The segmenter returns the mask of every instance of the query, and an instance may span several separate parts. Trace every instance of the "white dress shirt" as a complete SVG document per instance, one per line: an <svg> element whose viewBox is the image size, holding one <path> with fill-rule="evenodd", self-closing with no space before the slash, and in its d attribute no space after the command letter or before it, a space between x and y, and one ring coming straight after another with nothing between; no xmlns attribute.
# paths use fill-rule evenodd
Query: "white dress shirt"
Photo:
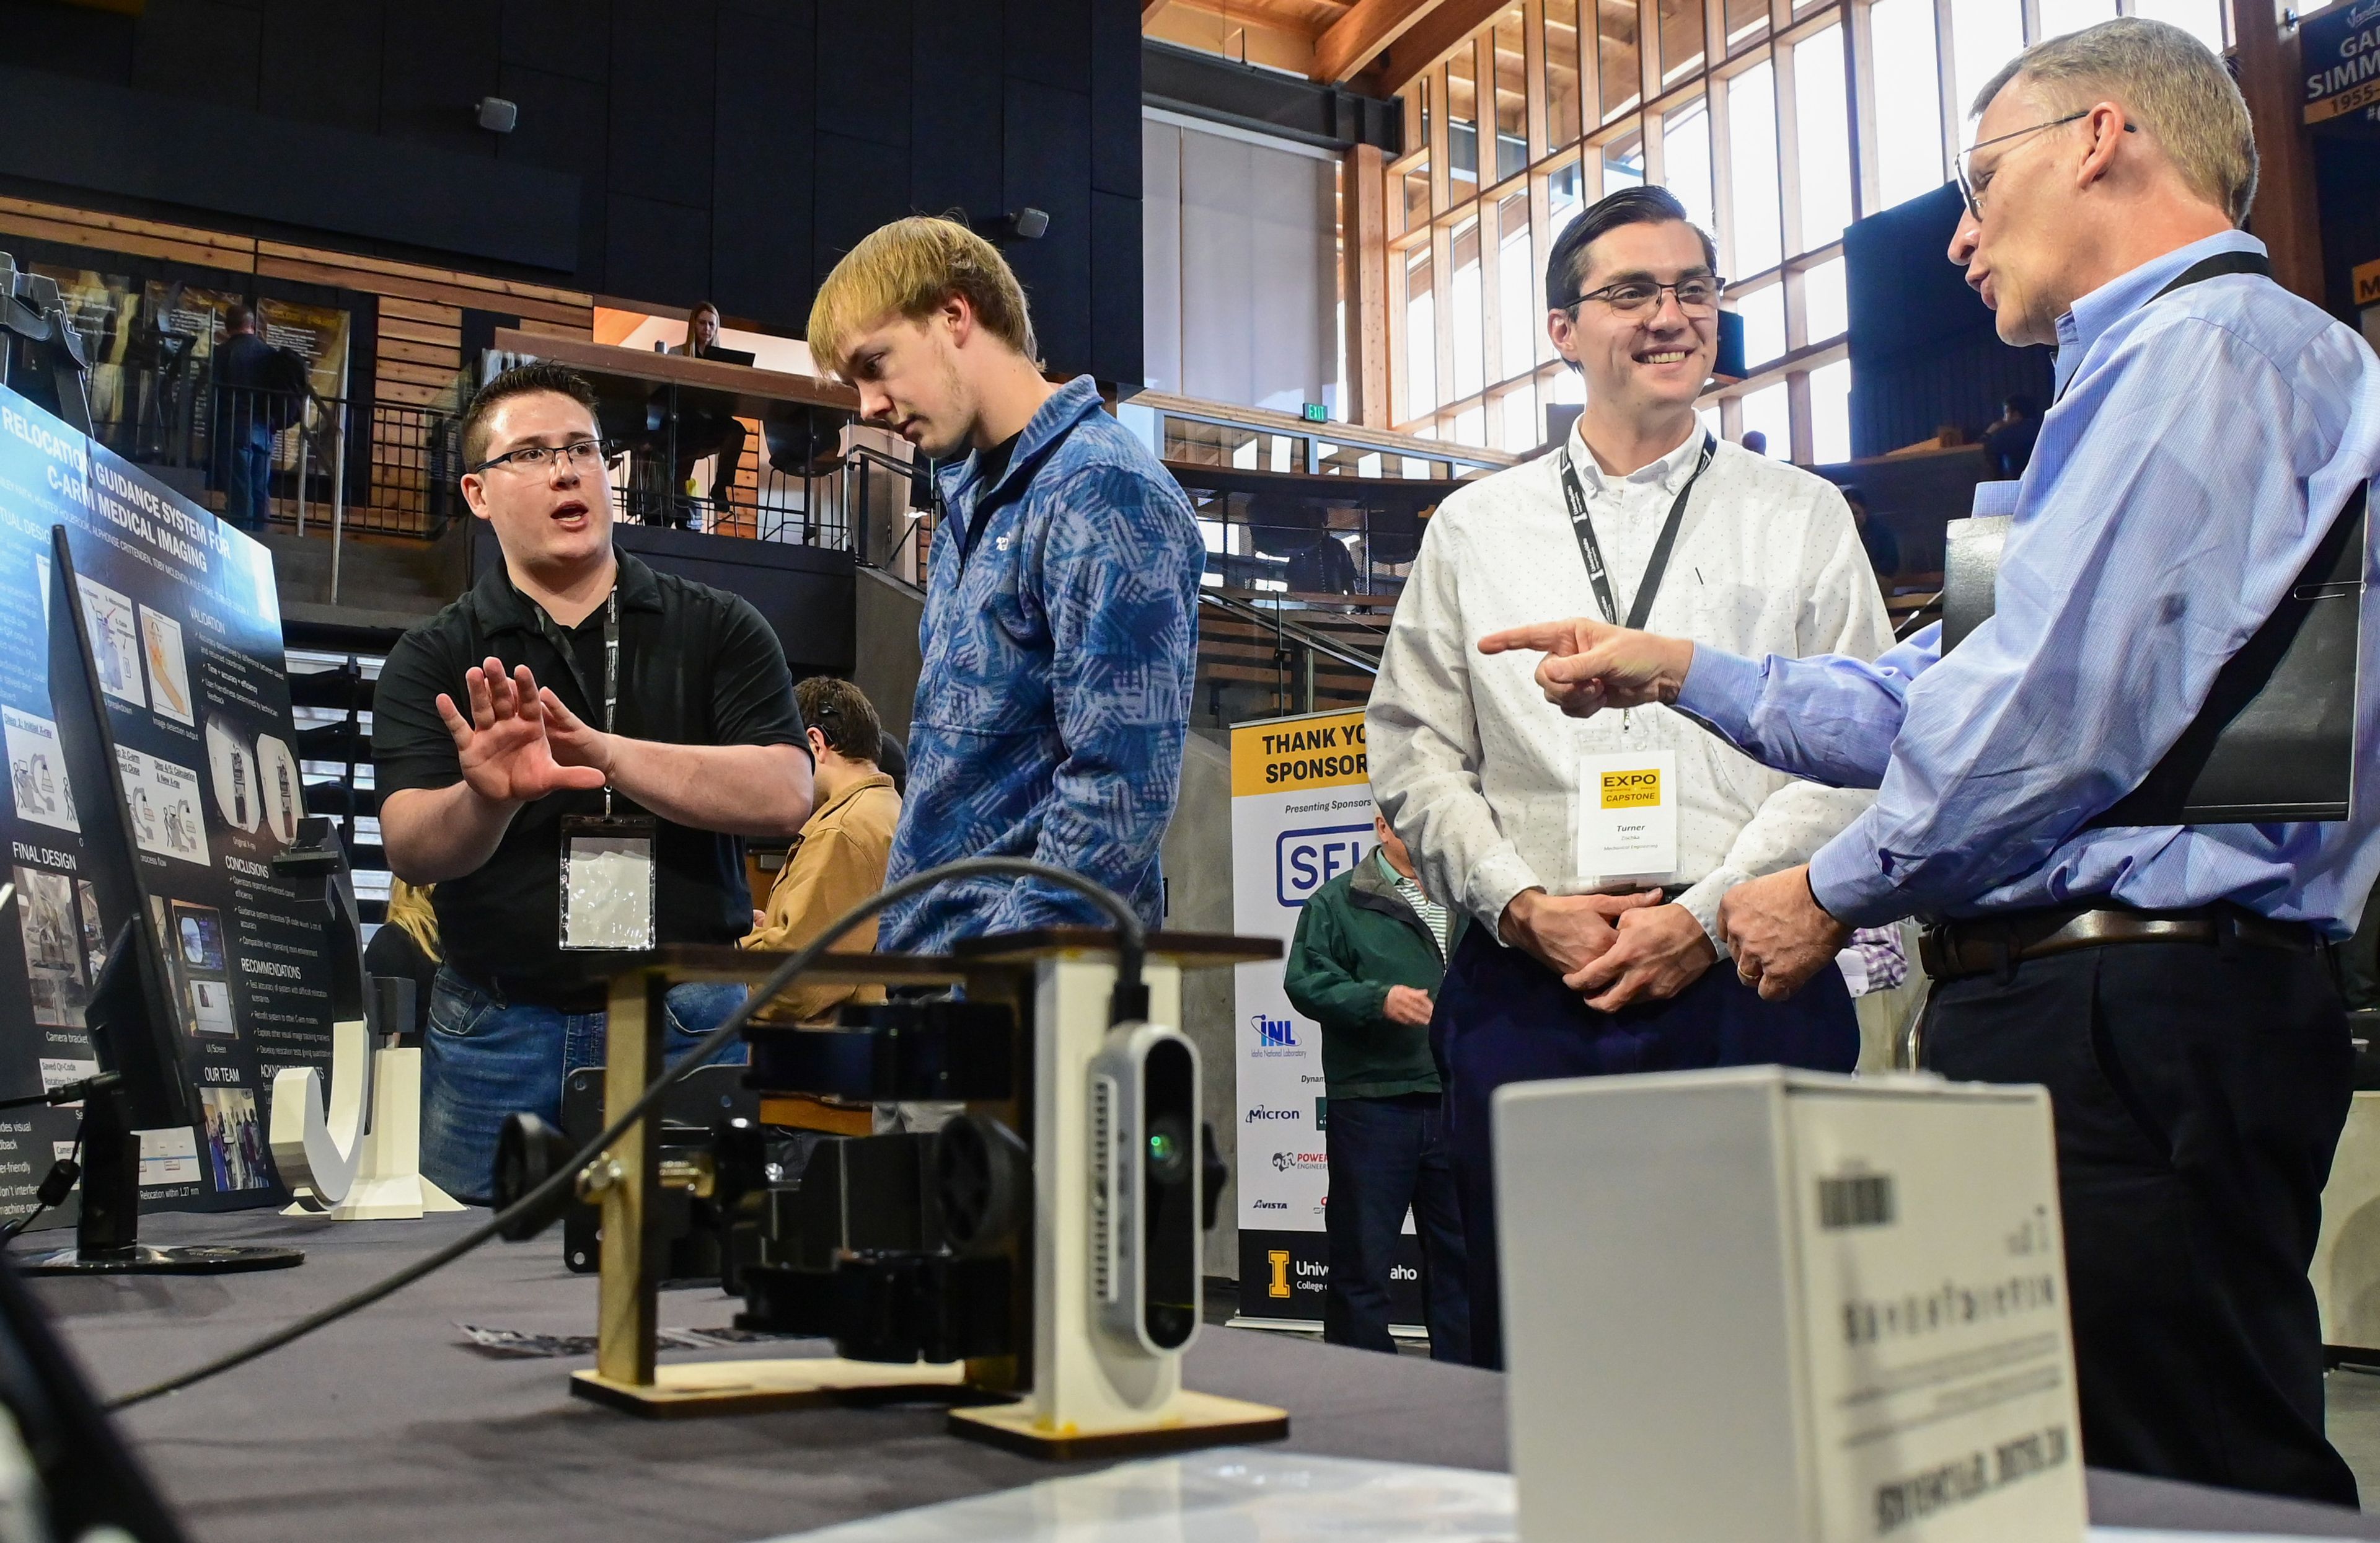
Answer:
<svg viewBox="0 0 2380 1543"><path fill-rule="evenodd" d="M1493 933L1509 901L1526 888L1577 893L1576 826L1582 756L1666 748L1677 757L1679 869L1670 886L1725 955L1715 920L1721 896L1738 882L1803 862L1872 802L1871 792L1823 788L1770 772L1685 717L1658 706L1572 720L1547 702L1533 678L1538 654L1480 655L1480 638L1513 626L1601 614L1561 493L1560 455L1548 455L1463 487L1430 518L1389 634L1366 719L1371 784L1392 826L1411 848L1429 891L1466 908ZM1836 653L1871 660L1892 641L1882 599L1846 504L1829 482L1722 442L1694 492L1645 627L1751 657ZM1676 451L1626 477L1605 477L1574 430L1569 443L1618 608L1625 618L1676 493L1692 474L1705 438L1699 427Z"/></svg>

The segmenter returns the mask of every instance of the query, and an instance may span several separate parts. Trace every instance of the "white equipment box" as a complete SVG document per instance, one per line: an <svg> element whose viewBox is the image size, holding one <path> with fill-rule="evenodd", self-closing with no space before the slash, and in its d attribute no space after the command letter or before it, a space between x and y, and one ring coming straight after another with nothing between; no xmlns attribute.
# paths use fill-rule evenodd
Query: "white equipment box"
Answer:
<svg viewBox="0 0 2380 1543"><path fill-rule="evenodd" d="M1495 1096L1495 1136L1512 1449L1523 1543L2081 1543L2086 1513L2049 1100L2044 1088L1955 1085L1924 1075L1857 1078L1759 1067L1512 1085Z"/></svg>

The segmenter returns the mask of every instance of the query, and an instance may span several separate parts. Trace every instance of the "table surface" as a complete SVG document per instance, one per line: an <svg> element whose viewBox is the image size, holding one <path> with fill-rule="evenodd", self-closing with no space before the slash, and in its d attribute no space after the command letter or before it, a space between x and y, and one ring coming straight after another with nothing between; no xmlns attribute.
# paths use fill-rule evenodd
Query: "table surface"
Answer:
<svg viewBox="0 0 2380 1543"><path fill-rule="evenodd" d="M249 1366L122 1416L126 1431L196 1539L237 1543L463 1537L656 1542L762 1538L1023 1484L1094 1465L1040 1464L947 1434L936 1407L840 1408L659 1422L613 1412L568 1395L565 1374L592 1359L498 1359L466 1345L455 1323L557 1334L592 1334L596 1282L562 1269L559 1229L526 1245L492 1244L392 1298ZM480 1210L409 1222L325 1223L259 1212L144 1218L147 1242L295 1242L310 1254L300 1269L246 1276L42 1279L31 1282L104 1396L124 1392L184 1368L372 1282L485 1217ZM1322 1345L1298 1337L1208 1326L1186 1355L1189 1387L1284 1406L1292 1412L1291 1452L1494 1470L1507 1467L1501 1379L1494 1373ZM2089 1479L2094 1521L2118 1525L2380 1539L2380 1518L2094 1471ZM731 1324L735 1303L709 1288L663 1294L662 1325L700 1330ZM18 1245L57 1246L63 1235L50 1232Z"/></svg>

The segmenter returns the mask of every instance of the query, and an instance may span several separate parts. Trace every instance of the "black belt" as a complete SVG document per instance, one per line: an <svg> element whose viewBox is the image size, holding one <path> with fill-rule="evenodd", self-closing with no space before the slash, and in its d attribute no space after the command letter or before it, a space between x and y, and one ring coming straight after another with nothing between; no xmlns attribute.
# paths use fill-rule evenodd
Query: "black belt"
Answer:
<svg viewBox="0 0 2380 1543"><path fill-rule="evenodd" d="M1928 924L1920 937L1920 962L1927 976L1937 982L2012 969L2016 963L2090 948L2127 944L2182 942L2212 946L2229 942L2301 954L2317 954L2327 947L2325 939L2307 924L2270 919L2228 902L2182 910L2155 911L2082 905L2040 908Z"/></svg>

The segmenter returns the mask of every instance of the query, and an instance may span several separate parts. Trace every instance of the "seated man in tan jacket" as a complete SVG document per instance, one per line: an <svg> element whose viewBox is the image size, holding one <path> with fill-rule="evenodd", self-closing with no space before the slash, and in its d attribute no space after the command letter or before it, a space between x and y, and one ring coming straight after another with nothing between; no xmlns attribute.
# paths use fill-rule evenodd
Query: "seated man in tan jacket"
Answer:
<svg viewBox="0 0 2380 1543"><path fill-rule="evenodd" d="M817 937L836 918L881 888L902 806L891 778L876 767L881 731L876 711L852 682L819 675L799 682L794 689L816 762L814 810L795 840L753 931L740 941L746 949L795 950ZM881 1002L882 988L795 983L783 999L797 1020L807 1022L825 1018L846 1002ZM837 952L868 953L875 948L878 923L870 917L838 942Z"/></svg>

